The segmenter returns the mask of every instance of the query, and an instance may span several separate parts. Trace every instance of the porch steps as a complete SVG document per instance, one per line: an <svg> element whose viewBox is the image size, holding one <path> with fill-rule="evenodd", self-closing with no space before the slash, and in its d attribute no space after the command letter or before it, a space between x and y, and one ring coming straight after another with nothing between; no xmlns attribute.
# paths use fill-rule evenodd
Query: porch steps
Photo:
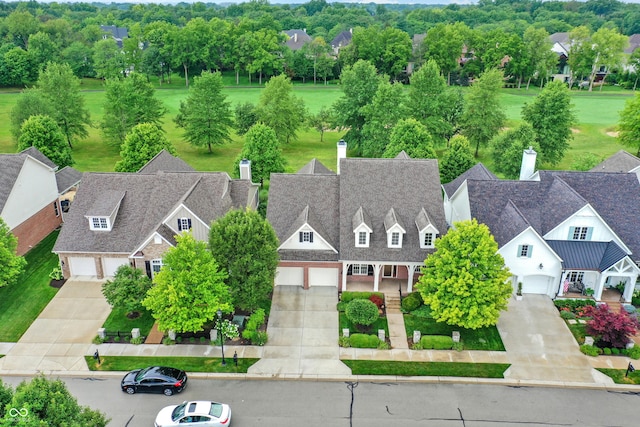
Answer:
<svg viewBox="0 0 640 427"><path fill-rule="evenodd" d="M399 295L395 295L385 294L385 306L388 311L391 310L394 312L399 312L400 311L401 303Z"/></svg>

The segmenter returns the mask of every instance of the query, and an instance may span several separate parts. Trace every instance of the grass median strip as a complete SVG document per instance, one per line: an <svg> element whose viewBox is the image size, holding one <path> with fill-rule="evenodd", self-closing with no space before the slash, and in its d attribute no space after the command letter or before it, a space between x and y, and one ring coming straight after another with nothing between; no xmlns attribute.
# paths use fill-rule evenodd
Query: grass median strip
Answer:
<svg viewBox="0 0 640 427"><path fill-rule="evenodd" d="M343 360L341 361L351 368L353 375L384 375L407 376L436 376L459 377L496 378L504 378L504 372L509 368L510 364L472 363L448 362L409 362L387 361L359 360Z"/></svg>
<svg viewBox="0 0 640 427"><path fill-rule="evenodd" d="M599 368L595 368L599 371L603 373L613 379L616 384L640 384L640 372L636 371L634 372L630 372L627 377L625 377L626 369L619 369Z"/></svg>
<svg viewBox="0 0 640 427"><path fill-rule="evenodd" d="M226 358L226 366L221 366L222 358L200 357L175 357L169 356L165 357L151 356L100 356L100 364L91 356L85 356L86 363L91 371L128 371L149 366L168 366L180 369L189 372L220 373L246 373L249 367L256 363L260 359L256 358L238 358L238 366L235 365L232 357Z"/></svg>

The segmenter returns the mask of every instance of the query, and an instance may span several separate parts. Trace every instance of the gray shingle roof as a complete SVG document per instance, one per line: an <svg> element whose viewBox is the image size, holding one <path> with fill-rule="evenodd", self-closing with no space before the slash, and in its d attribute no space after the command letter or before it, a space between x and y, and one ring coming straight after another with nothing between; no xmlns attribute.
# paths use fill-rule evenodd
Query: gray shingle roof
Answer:
<svg viewBox="0 0 640 427"><path fill-rule="evenodd" d="M167 150L163 149L140 169L137 173L154 174L159 171L172 172L193 172L194 170L191 166L181 159L172 155Z"/></svg>
<svg viewBox="0 0 640 427"><path fill-rule="evenodd" d="M341 47L343 47L351 43L352 38L352 34L351 31L344 31L340 33L332 40L331 45L333 49L337 49Z"/></svg>
<svg viewBox="0 0 640 427"><path fill-rule="evenodd" d="M229 176L225 173L217 172L159 172L155 174L121 173L86 173L75 197L73 206L70 210L54 247L54 252L123 253L131 253L155 230L161 231L161 223L181 202L207 224L222 214L231 206L242 206L248 198L245 191L237 191L242 200L233 200ZM91 231L85 215L108 194L117 192L125 193L111 231ZM245 187L253 186L248 181L240 184Z"/></svg>
<svg viewBox="0 0 640 427"><path fill-rule="evenodd" d="M335 175L335 172L330 170L323 164L315 158L314 158L295 173L300 174L331 174Z"/></svg>
<svg viewBox="0 0 640 427"><path fill-rule="evenodd" d="M592 172L629 172L636 168L640 167L640 158L637 157L629 153L624 150L620 150L590 170Z"/></svg>
<svg viewBox="0 0 640 427"><path fill-rule="evenodd" d="M360 207L356 212L353 217L352 220L352 226L354 230L359 226L362 224L364 224L371 229L371 222L368 214Z"/></svg>
<svg viewBox="0 0 640 427"><path fill-rule="evenodd" d="M14 154L0 154L0 212L2 211L19 175L27 156L30 156L53 169L58 168L55 164L34 147L30 147L18 153Z"/></svg>
<svg viewBox="0 0 640 427"><path fill-rule="evenodd" d="M306 32L306 30L295 29L293 30L289 30L283 31L289 38L285 43L291 50L295 51L300 49L306 44L312 41L312 39Z"/></svg>
<svg viewBox="0 0 640 427"><path fill-rule="evenodd" d="M447 184L443 184L443 188L446 194L450 197L455 193L465 180L471 179L478 180L498 180L498 178L492 173L481 163L478 163L463 173L455 179Z"/></svg>
<svg viewBox="0 0 640 427"><path fill-rule="evenodd" d="M36 159L53 169L57 169L58 166L46 156L37 149L32 146L20 152L19 154L28 155Z"/></svg>
<svg viewBox="0 0 640 427"><path fill-rule="evenodd" d="M90 208L86 211L85 216L93 217L108 216L112 215L113 213L119 206L125 196L126 192L121 190L107 190L100 193L100 197L96 198Z"/></svg>
<svg viewBox="0 0 640 427"><path fill-rule="evenodd" d="M83 173L69 166L65 166L65 167L57 171L55 175L59 194L63 194L75 186L78 185L81 180Z"/></svg>
<svg viewBox="0 0 640 427"><path fill-rule="evenodd" d="M566 241L550 240L546 243L563 259L563 268L566 269L604 271L628 255L614 242L576 241Z"/></svg>

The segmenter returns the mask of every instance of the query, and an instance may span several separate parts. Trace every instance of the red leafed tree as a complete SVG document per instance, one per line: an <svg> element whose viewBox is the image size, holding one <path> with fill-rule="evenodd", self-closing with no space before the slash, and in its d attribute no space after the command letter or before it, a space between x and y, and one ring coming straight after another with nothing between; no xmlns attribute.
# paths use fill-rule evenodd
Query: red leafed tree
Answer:
<svg viewBox="0 0 640 427"><path fill-rule="evenodd" d="M584 311L584 315L593 318L587 323L586 332L594 337L599 347L607 347L624 348L629 341L631 336L635 334L638 328L638 321L630 316L625 310L619 313L614 312L605 304L595 307L587 307Z"/></svg>

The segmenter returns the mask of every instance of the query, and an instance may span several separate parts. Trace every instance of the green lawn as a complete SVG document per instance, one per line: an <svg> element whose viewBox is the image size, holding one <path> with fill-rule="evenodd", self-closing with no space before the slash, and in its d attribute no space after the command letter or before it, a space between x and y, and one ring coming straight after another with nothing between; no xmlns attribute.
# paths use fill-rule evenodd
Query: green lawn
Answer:
<svg viewBox="0 0 640 427"><path fill-rule="evenodd" d="M91 356L85 356L86 363L90 370L95 371L128 371L149 366L159 365L160 366L169 366L189 372L222 373L246 373L249 367L256 363L260 359L254 358L238 358L238 367L233 364L232 354L230 357L226 357L226 365L222 367L221 358L213 357L177 357L129 356L100 356L101 364L97 366L97 361Z"/></svg>
<svg viewBox="0 0 640 427"><path fill-rule="evenodd" d="M509 368L509 364L468 363L452 362L404 362L384 361L362 360L342 360L352 371L352 375L385 375L408 376L436 376L459 377L496 378L504 378L504 372Z"/></svg>
<svg viewBox="0 0 640 427"><path fill-rule="evenodd" d="M464 350L504 351L505 349L496 326L477 329L475 330L462 328L439 323L430 318L421 317L417 317L410 314L404 314L405 329L408 337L413 337L413 331L419 330L422 335L442 335L451 336L453 331L459 331Z"/></svg>
<svg viewBox="0 0 640 427"><path fill-rule="evenodd" d="M580 345L584 344L585 340L585 336L587 335L586 330L586 324L580 324L578 323L574 324L570 324L566 323L569 329L573 335L576 340L576 342Z"/></svg>
<svg viewBox="0 0 640 427"><path fill-rule="evenodd" d="M126 310L119 308L113 308L109 316L103 325L107 332L117 332L117 331L129 333L134 328L139 328L142 336L147 337L154 323L154 319L149 311L145 310L140 312L140 316L134 319L128 318Z"/></svg>
<svg viewBox="0 0 640 427"><path fill-rule="evenodd" d="M374 322L367 330L361 331L351 322L349 320L344 312L339 312L339 334L341 337L343 329L348 328L351 334L358 333L364 333L377 336L377 332L380 328L385 330L385 337L389 337L388 323L386 317L381 317Z"/></svg>
<svg viewBox="0 0 640 427"><path fill-rule="evenodd" d="M616 384L640 384L640 371L630 372L627 377L625 377L626 369L621 370L619 369L595 368L599 371L612 378Z"/></svg>
<svg viewBox="0 0 640 427"><path fill-rule="evenodd" d="M39 244L28 252L25 256L28 264L25 271L14 285L7 287L0 288L0 342L17 342L24 333L57 292L56 288L49 286L50 279L49 274L58 264L58 257L51 252L53 246L58 235L58 231L54 231Z"/></svg>

